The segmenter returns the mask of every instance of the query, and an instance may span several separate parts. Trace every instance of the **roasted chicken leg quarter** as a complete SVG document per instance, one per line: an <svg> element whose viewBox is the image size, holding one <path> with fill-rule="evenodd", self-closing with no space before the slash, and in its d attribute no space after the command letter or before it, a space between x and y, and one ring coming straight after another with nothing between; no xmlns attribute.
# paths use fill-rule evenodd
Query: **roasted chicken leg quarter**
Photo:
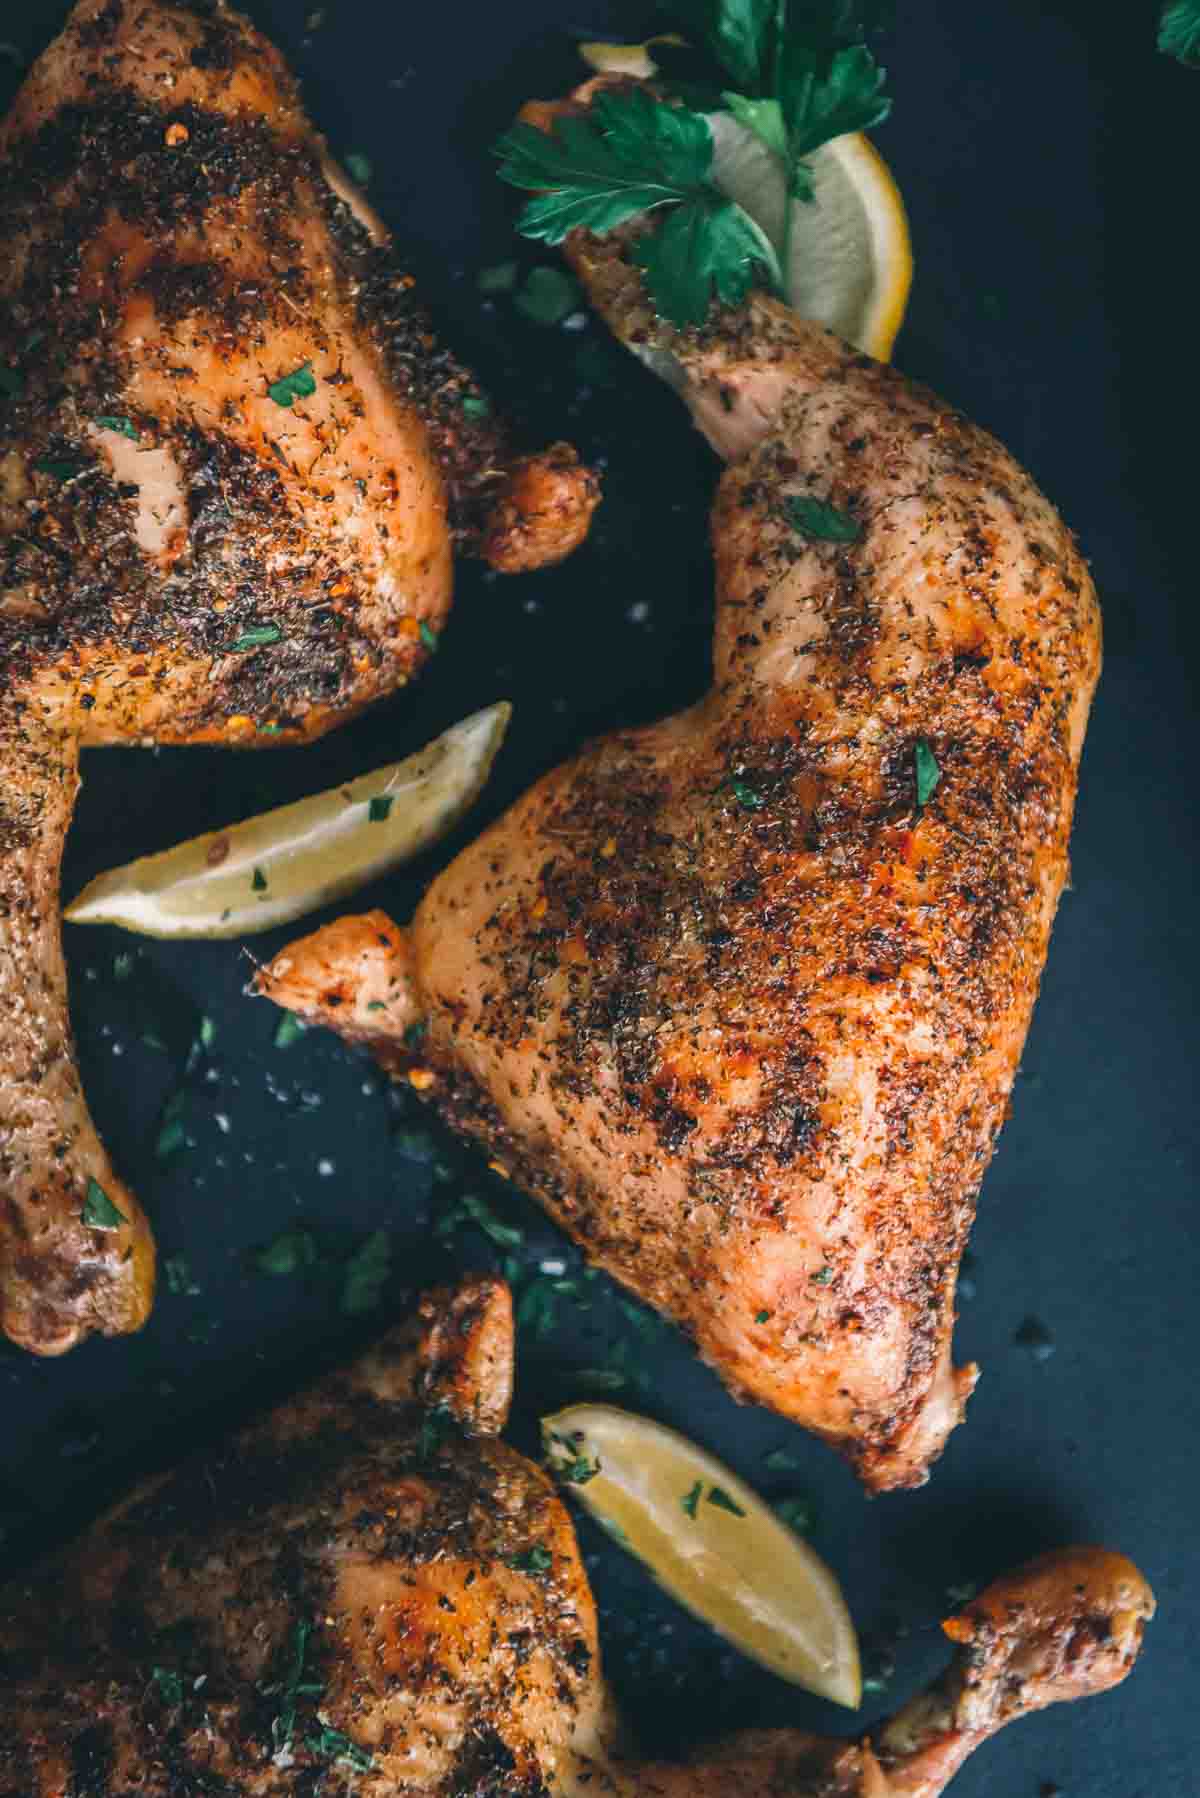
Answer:
<svg viewBox="0 0 1200 1798"><path fill-rule="evenodd" d="M1154 1598L1125 1557L1088 1547L1058 1551L998 1581L944 1627L958 1650L947 1674L865 1742L839 1742L788 1730L749 1733L669 1762L639 1763L621 1733L601 1672L594 1606L570 1519L545 1474L497 1439L508 1412L513 1366L511 1296L499 1281L479 1277L427 1297L417 1312L346 1373L332 1376L214 1451L135 1492L56 1559L0 1592L0 1798L180 1798L219 1793L225 1798L339 1798L717 1798L936 1798L969 1753L1006 1722L1052 1702L1096 1693L1124 1678L1136 1659Z"/></svg>
<svg viewBox="0 0 1200 1798"><path fill-rule="evenodd" d="M919 1484L960 1415L976 1370L951 1366L956 1277L979 1186L1008 1105L1066 872L1076 773L1101 652L1097 598L1075 542L1047 500L1001 446L937 397L762 296L685 336L659 325L620 246L576 233L571 258L608 323L677 387L727 464L711 519L717 582L713 689L694 706L660 724L607 736L543 779L436 880L405 931L378 915L345 921L286 949L259 983L278 1002L370 1045L544 1204L598 1264L679 1323L736 1394L773 1407L841 1448L873 1489Z"/></svg>
<svg viewBox="0 0 1200 1798"><path fill-rule="evenodd" d="M87 1332L133 1329L147 1312L154 1278L151 1238L135 1199L114 1174L87 1115L72 1051L59 937L58 865L76 788L78 746L123 742L269 744L310 739L417 673L449 608L455 542L510 570L555 560L581 540L597 498L596 483L567 447L515 460L469 375L437 347L381 224L325 153L278 52L221 0L80 0L64 31L34 66L0 132L0 1329L29 1349L58 1353Z"/></svg>

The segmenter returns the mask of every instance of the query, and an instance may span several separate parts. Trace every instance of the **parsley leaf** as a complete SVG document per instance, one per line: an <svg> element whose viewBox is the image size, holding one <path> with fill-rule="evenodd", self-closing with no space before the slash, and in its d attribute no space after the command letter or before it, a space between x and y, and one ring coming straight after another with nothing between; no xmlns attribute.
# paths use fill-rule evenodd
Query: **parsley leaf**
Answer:
<svg viewBox="0 0 1200 1798"><path fill-rule="evenodd" d="M680 1501L682 1509L691 1519L695 1520L698 1512L698 1506L703 1490L703 1481L697 1480L687 1494L683 1495Z"/></svg>
<svg viewBox="0 0 1200 1798"><path fill-rule="evenodd" d="M520 215L517 228L527 237L555 244L579 226L603 235L637 214L670 208L660 231L639 240L633 250L658 311L678 327L703 322L715 295L730 304L744 297L760 265L779 283L779 266L767 238L740 208L722 196L708 179L714 143L707 122L697 113L658 102L643 88L599 93L586 115L558 118L549 134L521 122L500 140L501 177L513 185L539 190Z"/></svg>
<svg viewBox="0 0 1200 1798"><path fill-rule="evenodd" d="M317 384L312 372L312 361L307 361L299 368L269 384L267 391L269 396L278 406L290 409L297 398L306 398L315 393Z"/></svg>
<svg viewBox="0 0 1200 1798"><path fill-rule="evenodd" d="M712 189L697 193L687 204L673 208L658 231L637 240L631 250L632 259L641 267L658 312L679 328L703 324L714 297L731 306L743 300L762 268L775 261L762 232L739 206Z"/></svg>
<svg viewBox="0 0 1200 1798"><path fill-rule="evenodd" d="M813 198L812 174L802 159L830 140L849 132L865 130L885 120L891 111L891 101L882 91L886 76L864 44L852 44L827 55L795 35L788 35L781 46L778 79L779 102L787 136L786 164L791 193L808 201Z"/></svg>
<svg viewBox="0 0 1200 1798"><path fill-rule="evenodd" d="M774 54L778 0L676 0L672 10L701 35L716 58L740 86L755 89L768 84Z"/></svg>
<svg viewBox="0 0 1200 1798"><path fill-rule="evenodd" d="M742 1518L746 1516L745 1510L722 1488L718 1486L711 1486L707 1495L707 1502L737 1517Z"/></svg>
<svg viewBox="0 0 1200 1798"><path fill-rule="evenodd" d="M916 742L914 753L914 764L917 807L923 808L932 796L941 778L941 771L938 763L928 744L923 738Z"/></svg>
<svg viewBox="0 0 1200 1798"><path fill-rule="evenodd" d="M862 534L862 528L857 520L827 503L806 495L791 495L784 502L784 510L789 524L799 533L813 539L845 543L857 542Z"/></svg>
<svg viewBox="0 0 1200 1798"><path fill-rule="evenodd" d="M88 1178L85 1199L81 1213L81 1221L92 1228L107 1231L113 1231L128 1223L128 1218L118 1209L104 1189L93 1177Z"/></svg>
<svg viewBox="0 0 1200 1798"><path fill-rule="evenodd" d="M1161 10L1157 44L1160 51L1175 58L1186 66L1200 67L1200 0L1168 0Z"/></svg>

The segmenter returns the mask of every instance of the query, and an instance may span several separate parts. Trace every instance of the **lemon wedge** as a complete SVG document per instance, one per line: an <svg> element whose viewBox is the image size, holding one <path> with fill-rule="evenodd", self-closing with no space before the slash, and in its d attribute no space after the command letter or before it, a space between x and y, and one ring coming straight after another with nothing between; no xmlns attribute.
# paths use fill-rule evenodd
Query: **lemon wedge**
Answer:
<svg viewBox="0 0 1200 1798"><path fill-rule="evenodd" d="M645 1565L671 1595L746 1654L778 1676L848 1708L857 1708L862 1695L858 1640L838 1583L826 1564L737 1476L684 1436L649 1419L608 1405L580 1404L542 1419L541 1429L548 1462L584 1506Z"/></svg>
<svg viewBox="0 0 1200 1798"><path fill-rule="evenodd" d="M168 938L221 938L251 934L297 918L422 852L454 825L481 791L506 731L512 707L501 701L462 720L415 754L336 787L140 859L95 878L63 914L73 924L113 924L140 934Z"/></svg>
<svg viewBox="0 0 1200 1798"><path fill-rule="evenodd" d="M800 315L829 328L858 349L887 361L904 317L913 271L911 240L902 198L886 163L863 133L850 133L827 142L805 158L812 175L814 197L811 201L789 200L782 160L763 140L727 113L705 114L715 143L710 175L716 185L751 217L772 243L782 266L785 302ZM784 226L790 204L790 241Z"/></svg>

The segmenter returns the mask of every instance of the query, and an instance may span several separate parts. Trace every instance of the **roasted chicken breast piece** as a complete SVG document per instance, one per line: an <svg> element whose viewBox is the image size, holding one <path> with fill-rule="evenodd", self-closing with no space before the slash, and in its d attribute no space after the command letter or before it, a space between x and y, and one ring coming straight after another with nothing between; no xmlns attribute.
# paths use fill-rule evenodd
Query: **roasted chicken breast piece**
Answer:
<svg viewBox="0 0 1200 1798"><path fill-rule="evenodd" d="M516 458L471 377L436 342L382 224L331 161L278 51L220 0L80 0L62 34L35 64L0 130L0 1240L0 1328L28 1349L59 1353L88 1332L136 1328L151 1302L154 1255L137 1201L114 1173L88 1117L74 1063L58 934L57 868L76 787L78 746L121 742L269 744L310 739L417 674L448 612L456 543L508 571L553 562L582 540L598 497L596 481L567 446Z"/></svg>

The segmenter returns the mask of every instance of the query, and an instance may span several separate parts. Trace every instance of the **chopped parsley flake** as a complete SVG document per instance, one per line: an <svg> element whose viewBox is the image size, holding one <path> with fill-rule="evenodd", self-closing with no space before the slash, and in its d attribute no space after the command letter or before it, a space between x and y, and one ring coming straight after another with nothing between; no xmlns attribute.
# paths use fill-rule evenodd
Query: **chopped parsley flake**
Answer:
<svg viewBox="0 0 1200 1798"><path fill-rule="evenodd" d="M372 164L366 155L360 152L351 151L345 155L344 160L345 167L355 182L364 186L370 182L373 173Z"/></svg>
<svg viewBox="0 0 1200 1798"><path fill-rule="evenodd" d="M182 1705L184 1698L184 1688L181 1676L173 1670L155 1665L151 1671L151 1678L165 1704L172 1706Z"/></svg>
<svg viewBox="0 0 1200 1798"><path fill-rule="evenodd" d="M756 1324L764 1324L769 1321L772 1313L768 1310L764 1309L757 1312L755 1318Z"/></svg>
<svg viewBox="0 0 1200 1798"><path fill-rule="evenodd" d="M797 532L812 539L843 543L857 542L862 534L862 528L856 519L824 502L806 495L791 495L784 501L784 508L788 522Z"/></svg>
<svg viewBox="0 0 1200 1798"><path fill-rule="evenodd" d="M462 397L461 404L461 409L466 416L472 418L483 418L490 415L492 409L489 400L482 395L467 394Z"/></svg>
<svg viewBox="0 0 1200 1798"><path fill-rule="evenodd" d="M428 1461L437 1453L447 1439L456 1433L455 1421L447 1406L442 1403L427 1411L422 1421L418 1441L418 1453L421 1461Z"/></svg>
<svg viewBox="0 0 1200 1798"><path fill-rule="evenodd" d="M280 378L268 386L268 396L280 407L291 408L297 398L306 398L315 393L317 384L312 372L312 361L307 361L292 373Z"/></svg>
<svg viewBox="0 0 1200 1798"><path fill-rule="evenodd" d="M379 822L387 820L392 810L394 803L394 795L377 795L370 799L368 805L368 818L370 822Z"/></svg>
<svg viewBox="0 0 1200 1798"><path fill-rule="evenodd" d="M431 653L437 652L439 644L438 633L430 626L426 620L422 619L419 625L420 640L426 649Z"/></svg>
<svg viewBox="0 0 1200 1798"><path fill-rule="evenodd" d="M504 1558L508 1566L517 1571L525 1573L540 1573L549 1571L553 1565L553 1554L541 1545L535 1545L527 1550Z"/></svg>
<svg viewBox="0 0 1200 1798"><path fill-rule="evenodd" d="M265 892L268 887L268 880L261 867L256 866L253 871L251 885L254 892Z"/></svg>
<svg viewBox="0 0 1200 1798"><path fill-rule="evenodd" d="M309 1735L306 1739L306 1744L311 1752L332 1761L344 1763L359 1771L370 1771L374 1765L373 1755L336 1729L323 1725L318 1733Z"/></svg>
<svg viewBox="0 0 1200 1798"><path fill-rule="evenodd" d="M140 440L140 434L137 428L128 416L100 415L95 418L95 423L101 427L119 433L136 442Z"/></svg>
<svg viewBox="0 0 1200 1798"><path fill-rule="evenodd" d="M317 1263L320 1257L315 1239L310 1231L300 1229L283 1232L264 1248L256 1253L253 1263L259 1272L272 1276L288 1276Z"/></svg>
<svg viewBox="0 0 1200 1798"><path fill-rule="evenodd" d="M806 1536L812 1533L815 1521L815 1511L811 1500L801 1496L791 1496L777 1501L773 1507L777 1516L790 1528L798 1534Z"/></svg>
<svg viewBox="0 0 1200 1798"><path fill-rule="evenodd" d="M281 627L275 623L268 623L263 625L251 627L239 635L230 645L230 652L238 652L276 644L282 639L283 633Z"/></svg>
<svg viewBox="0 0 1200 1798"><path fill-rule="evenodd" d="M765 803L763 796L752 786L738 778L731 778L726 785L738 804L745 810L761 810Z"/></svg>
<svg viewBox="0 0 1200 1798"><path fill-rule="evenodd" d="M346 1315L361 1315L373 1309L379 1304L383 1289L390 1274L392 1249L388 1231L379 1230L371 1233L344 1265L339 1309Z"/></svg>
<svg viewBox="0 0 1200 1798"><path fill-rule="evenodd" d="M923 738L916 742L914 753L914 764L917 807L923 808L932 796L941 778L941 769L929 745Z"/></svg>
<svg viewBox="0 0 1200 1798"><path fill-rule="evenodd" d="M601 1471L600 1458L590 1456L583 1451L579 1444L582 1439L576 1440L566 1436L551 1433L547 1445L549 1466L558 1478L568 1484L585 1485Z"/></svg>
<svg viewBox="0 0 1200 1798"><path fill-rule="evenodd" d="M113 1231L130 1222L113 1202L102 1186L93 1178L89 1176L81 1217L84 1224L99 1230Z"/></svg>
<svg viewBox="0 0 1200 1798"><path fill-rule="evenodd" d="M274 1046L278 1049L288 1049L306 1033L306 1024L292 1012L285 1012L281 1018L274 1033Z"/></svg>
<svg viewBox="0 0 1200 1798"><path fill-rule="evenodd" d="M810 1276L812 1282L821 1286L826 1286L831 1283L833 1276L833 1270L828 1266L824 1266Z"/></svg>
<svg viewBox="0 0 1200 1798"><path fill-rule="evenodd" d="M514 297L515 308L533 323L550 326L557 324L581 306L582 298L578 285L565 272L549 266L538 266L531 270L521 289Z"/></svg>
<svg viewBox="0 0 1200 1798"><path fill-rule="evenodd" d="M769 1452L764 1459L764 1465L770 1471L775 1472L794 1471L801 1465L800 1461L788 1451L783 1449L777 1449Z"/></svg>
<svg viewBox="0 0 1200 1798"><path fill-rule="evenodd" d="M691 1519L695 1520L698 1514L698 1507L703 1490L703 1481L697 1480L687 1494L682 1496L680 1501L682 1509Z"/></svg>
<svg viewBox="0 0 1200 1798"><path fill-rule="evenodd" d="M515 259L487 267L480 271L476 283L478 290L485 294L492 294L510 292L516 286L518 275L518 266Z"/></svg>
<svg viewBox="0 0 1200 1798"><path fill-rule="evenodd" d="M718 1486L711 1486L707 1495L707 1502L715 1507L740 1518L746 1515L745 1510L722 1488Z"/></svg>
<svg viewBox="0 0 1200 1798"><path fill-rule="evenodd" d="M193 1279L187 1259L182 1256L164 1258L163 1271L169 1293L175 1296L199 1296L201 1289Z"/></svg>

